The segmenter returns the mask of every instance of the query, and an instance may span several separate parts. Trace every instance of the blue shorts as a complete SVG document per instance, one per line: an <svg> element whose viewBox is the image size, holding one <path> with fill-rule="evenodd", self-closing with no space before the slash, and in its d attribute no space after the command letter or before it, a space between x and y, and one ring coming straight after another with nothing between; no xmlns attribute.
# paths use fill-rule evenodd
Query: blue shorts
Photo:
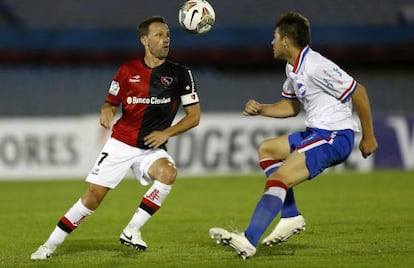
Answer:
<svg viewBox="0 0 414 268"><path fill-rule="evenodd" d="M347 129L345 130L333 131L314 128L307 128L306 131L291 133L288 138L291 152L295 150L306 155L306 163L311 179L321 173L324 169L341 163L346 160L352 151L354 143L354 131Z"/></svg>

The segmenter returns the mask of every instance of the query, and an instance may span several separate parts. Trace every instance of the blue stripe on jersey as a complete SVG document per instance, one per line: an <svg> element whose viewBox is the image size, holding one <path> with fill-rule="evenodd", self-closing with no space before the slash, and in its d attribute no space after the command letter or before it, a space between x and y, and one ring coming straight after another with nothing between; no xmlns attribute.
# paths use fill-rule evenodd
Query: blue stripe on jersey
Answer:
<svg viewBox="0 0 414 268"><path fill-rule="evenodd" d="M341 102L343 103L347 102L355 91L357 87L358 84L354 79L350 86L340 97Z"/></svg>
<svg viewBox="0 0 414 268"><path fill-rule="evenodd" d="M290 93L283 91L282 92L282 97L289 99L297 99L297 97L295 93Z"/></svg>

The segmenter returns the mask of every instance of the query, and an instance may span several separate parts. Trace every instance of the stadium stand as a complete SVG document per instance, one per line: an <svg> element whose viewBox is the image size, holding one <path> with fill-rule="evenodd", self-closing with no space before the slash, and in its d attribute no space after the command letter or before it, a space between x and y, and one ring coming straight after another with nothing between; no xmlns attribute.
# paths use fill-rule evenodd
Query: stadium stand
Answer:
<svg viewBox="0 0 414 268"><path fill-rule="evenodd" d="M409 5L413 4L413 0L366 0L362 1L356 0L298 0L294 1L288 0L266 0L246 1L224 0L211 1L218 15L225 14L225 16L219 16L216 27L240 27L273 26L276 13L294 10L301 12L308 16L314 25L344 25L348 26L353 25L395 25L400 23L399 16L400 12ZM141 18L146 17L150 14L162 14L177 26L177 10L183 1L165 1L155 2L151 0L118 0L114 6L114 1L108 0L90 0L86 1L78 0L67 1L63 0L18 0L2 0L3 5L7 5L18 17L22 18L26 27L31 28L42 28L53 29L86 27L93 28L127 28L136 24Z"/></svg>
<svg viewBox="0 0 414 268"><path fill-rule="evenodd" d="M414 0L296 0L260 1L210 0L218 14L215 28L207 35L194 37L178 28L178 8L184 1L121 0L117 1L105 0L35 0L0 0L0 78L2 86L0 92L0 116L27 116L72 115L94 113L98 111L112 76L120 62L140 55L135 34L135 28L138 21L151 15L163 15L170 23L172 34L172 57L193 67L199 85L204 111L239 111L246 100L251 97L251 88L263 88L261 100L271 100L279 97L280 85L283 75L282 64L273 61L270 46L276 14L295 9L309 17L313 26L313 46L341 64L367 86L371 96L374 112L414 112L414 94L409 90L414 83L413 67L414 57L414 33L413 12Z"/></svg>

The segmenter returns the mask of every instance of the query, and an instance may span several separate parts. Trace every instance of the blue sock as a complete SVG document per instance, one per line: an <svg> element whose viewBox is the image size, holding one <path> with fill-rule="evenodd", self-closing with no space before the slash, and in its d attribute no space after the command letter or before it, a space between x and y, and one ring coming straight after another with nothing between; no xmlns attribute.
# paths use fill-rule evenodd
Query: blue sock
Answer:
<svg viewBox="0 0 414 268"><path fill-rule="evenodd" d="M281 210L281 217L284 218L292 217L300 215L296 205L294 195L293 188L291 188L287 190L286 197Z"/></svg>
<svg viewBox="0 0 414 268"><path fill-rule="evenodd" d="M279 212L282 206L285 196L287 187L283 183L279 181L271 180L266 183L267 189L259 201L254 211L248 227L245 231L246 238L250 241L252 245L256 247L261 237L267 228Z"/></svg>
<svg viewBox="0 0 414 268"><path fill-rule="evenodd" d="M286 197L281 209L281 217L284 218L292 217L300 215L300 214L297 208L294 196L293 188L289 188L286 194ZM263 159L259 161L259 164L264 171L267 178L279 168L283 162L278 160L270 159Z"/></svg>

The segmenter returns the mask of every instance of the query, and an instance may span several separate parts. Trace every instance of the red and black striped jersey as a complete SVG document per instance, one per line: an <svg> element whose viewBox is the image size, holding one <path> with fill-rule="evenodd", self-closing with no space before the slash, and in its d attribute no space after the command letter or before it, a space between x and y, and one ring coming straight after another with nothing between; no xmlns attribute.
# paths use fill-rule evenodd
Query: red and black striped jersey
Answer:
<svg viewBox="0 0 414 268"><path fill-rule="evenodd" d="M196 90L196 85L191 70L184 66L167 60L161 65L152 69L145 65L143 58L126 63L120 67L112 80L106 100L106 102L114 106L122 105L122 114L113 127L112 132L112 137L129 145L144 149L149 149L144 144L144 137L155 130L162 130L171 126L180 105L186 106L195 104L199 102Z"/></svg>

